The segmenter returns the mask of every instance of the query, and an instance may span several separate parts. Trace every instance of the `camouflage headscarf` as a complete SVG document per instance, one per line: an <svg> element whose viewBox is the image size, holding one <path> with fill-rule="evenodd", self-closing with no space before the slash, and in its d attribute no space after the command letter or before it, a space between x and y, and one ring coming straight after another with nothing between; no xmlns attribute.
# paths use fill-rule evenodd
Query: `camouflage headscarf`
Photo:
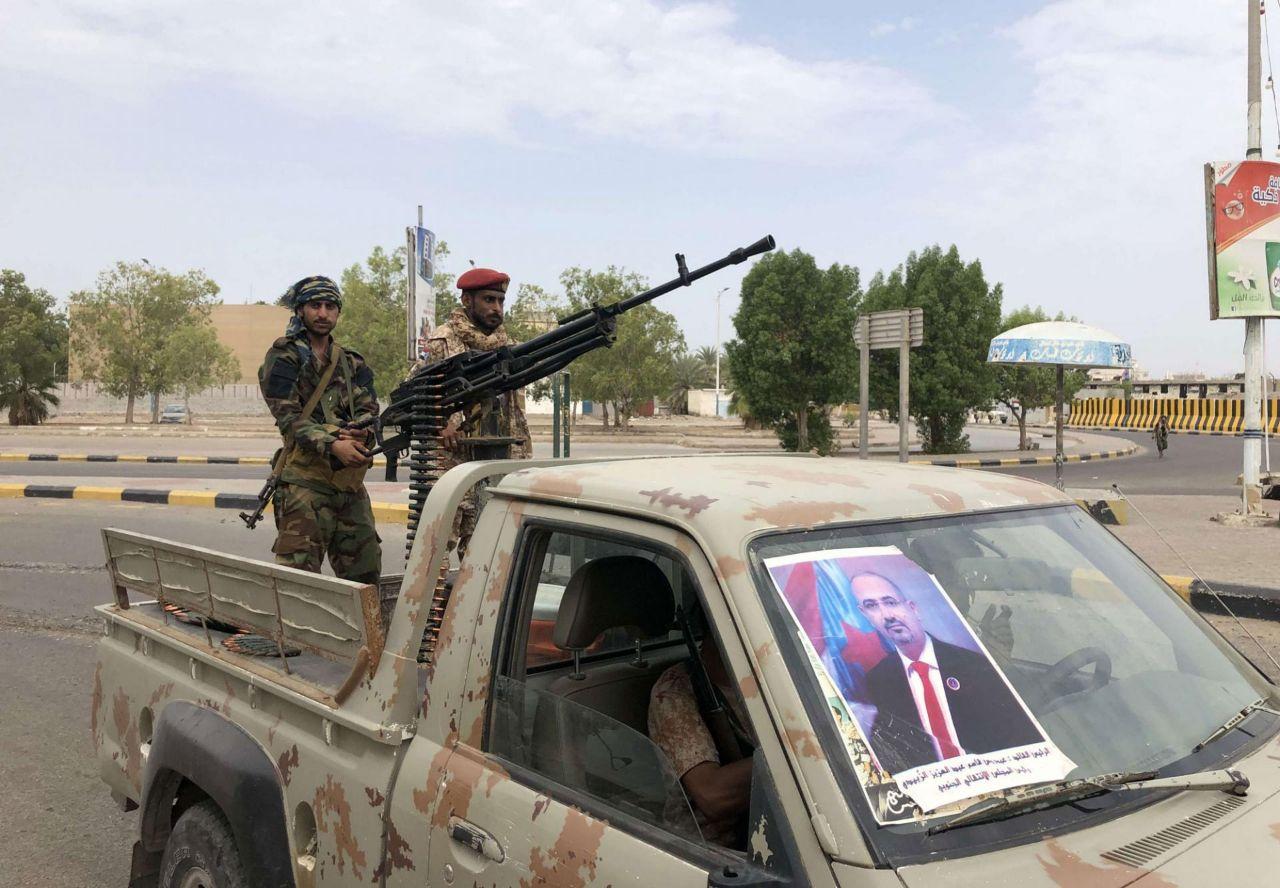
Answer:
<svg viewBox="0 0 1280 888"><path fill-rule="evenodd" d="M341 291L332 279L322 276L311 276L295 282L280 298L278 303L295 311L286 329L285 337L293 337L299 335L304 329L301 320L296 313L297 308L310 301L322 299L334 302L341 311L342 305Z"/></svg>

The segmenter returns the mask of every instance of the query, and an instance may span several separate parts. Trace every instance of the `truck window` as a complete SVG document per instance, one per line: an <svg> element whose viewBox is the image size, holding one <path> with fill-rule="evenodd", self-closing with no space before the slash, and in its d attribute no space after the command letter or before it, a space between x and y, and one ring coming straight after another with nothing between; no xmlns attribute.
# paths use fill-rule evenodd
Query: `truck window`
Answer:
<svg viewBox="0 0 1280 888"><path fill-rule="evenodd" d="M618 540L556 531L546 534L539 542L544 548L539 564L533 601L525 627L524 646L524 664L526 672L535 673L541 668L561 666L571 661L571 655L567 650L557 647L553 638L554 625L566 587L576 570L592 560L612 556L635 556L654 562L668 579L677 593L690 585L682 570L670 558ZM608 630L582 653L584 657L613 654L635 646L634 642L621 626ZM673 630L664 638L645 640L645 646L681 643L680 634Z"/></svg>
<svg viewBox="0 0 1280 888"><path fill-rule="evenodd" d="M689 657L684 637L675 624L675 597L693 586L682 565L669 556L620 539L546 528L531 530L524 540L526 575L518 579L520 594L504 632L510 653L493 681L487 750L575 792L597 800L644 823L700 843L702 837L678 776L663 751L647 735L648 706L653 685L667 668Z"/></svg>

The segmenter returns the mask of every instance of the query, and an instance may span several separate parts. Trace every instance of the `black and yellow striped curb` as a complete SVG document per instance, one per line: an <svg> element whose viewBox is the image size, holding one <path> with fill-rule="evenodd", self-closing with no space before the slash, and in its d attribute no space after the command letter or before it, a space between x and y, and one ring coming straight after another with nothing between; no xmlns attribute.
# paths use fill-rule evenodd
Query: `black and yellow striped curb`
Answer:
<svg viewBox="0 0 1280 888"><path fill-rule="evenodd" d="M995 468L1040 465L1053 465L1056 459L1052 454L1032 457L978 458L913 458L908 461L912 463L957 468ZM1127 447L1115 450L1068 454L1064 455L1064 462L1085 462L1130 456L1139 450L1138 445L1134 444Z"/></svg>
<svg viewBox="0 0 1280 888"><path fill-rule="evenodd" d="M181 464L254 465L270 465L270 457L244 456L202 456L168 455L100 454L76 454L0 452L0 462L73 462L118 463ZM374 465L384 464L385 460L381 457L375 457Z"/></svg>
<svg viewBox="0 0 1280 888"><path fill-rule="evenodd" d="M1213 582L1211 592L1209 587L1194 577L1166 575L1162 578L1189 604L1199 612L1223 615L1231 614L1239 617L1280 621L1280 589Z"/></svg>
<svg viewBox="0 0 1280 888"><path fill-rule="evenodd" d="M45 498L140 503L144 504L251 510L257 506L257 498L254 494L207 491L127 488L71 485L12 484L0 482L0 498ZM408 505L404 504L373 502L371 507L376 521L406 523L408 516Z"/></svg>

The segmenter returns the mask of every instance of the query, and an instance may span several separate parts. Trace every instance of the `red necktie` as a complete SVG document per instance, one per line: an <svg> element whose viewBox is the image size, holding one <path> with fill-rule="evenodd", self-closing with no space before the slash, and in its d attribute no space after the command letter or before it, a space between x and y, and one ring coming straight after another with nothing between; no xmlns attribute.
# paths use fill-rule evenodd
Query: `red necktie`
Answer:
<svg viewBox="0 0 1280 888"><path fill-rule="evenodd" d="M930 665L919 660L911 662L911 668L921 681L929 730L938 743L942 760L960 755L960 751L951 736L939 701L929 678Z"/></svg>

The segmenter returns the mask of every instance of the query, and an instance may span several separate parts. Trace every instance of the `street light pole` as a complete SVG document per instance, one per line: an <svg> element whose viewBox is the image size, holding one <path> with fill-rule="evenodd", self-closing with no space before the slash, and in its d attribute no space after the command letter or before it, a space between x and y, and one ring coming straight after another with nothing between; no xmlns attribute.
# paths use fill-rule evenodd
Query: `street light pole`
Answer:
<svg viewBox="0 0 1280 888"><path fill-rule="evenodd" d="M715 378L716 397L715 402L715 413L717 420L720 415L720 400L721 388L720 365L721 341L721 316L720 303L721 295L730 288L725 286L716 293L716 345Z"/></svg>

